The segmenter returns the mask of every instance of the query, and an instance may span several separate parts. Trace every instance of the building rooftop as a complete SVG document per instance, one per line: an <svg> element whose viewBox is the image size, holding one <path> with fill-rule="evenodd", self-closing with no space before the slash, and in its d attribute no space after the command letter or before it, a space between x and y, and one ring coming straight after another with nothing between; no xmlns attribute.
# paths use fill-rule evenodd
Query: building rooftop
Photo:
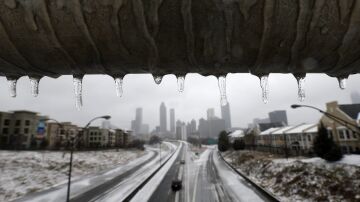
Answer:
<svg viewBox="0 0 360 202"><path fill-rule="evenodd" d="M238 138L244 137L244 131L242 130L236 130L234 131L228 135L229 137Z"/></svg>
<svg viewBox="0 0 360 202"><path fill-rule="evenodd" d="M273 128L280 127L284 126L284 124L280 122L276 122L272 123L260 123L258 124L259 126L260 131L266 131L268 129Z"/></svg>
<svg viewBox="0 0 360 202"><path fill-rule="evenodd" d="M35 115L39 113L31 111L25 110L16 110L11 112L16 113L26 113L35 114Z"/></svg>
<svg viewBox="0 0 360 202"><path fill-rule="evenodd" d="M285 127L281 127L280 129L270 133L273 134L283 134L283 133L288 131L289 130L294 128L298 126L287 126Z"/></svg>
<svg viewBox="0 0 360 202"><path fill-rule="evenodd" d="M317 123L312 124L308 124L302 123L304 124L301 124L285 132L288 134L302 133L306 130L314 127L315 125L317 129Z"/></svg>
<svg viewBox="0 0 360 202"><path fill-rule="evenodd" d="M352 118L352 119L357 120L358 116L360 112L360 104L346 104L342 105L339 105L339 108L345 113Z"/></svg>
<svg viewBox="0 0 360 202"><path fill-rule="evenodd" d="M267 135L271 134L271 133L281 129L280 127L276 127L274 128L270 128L260 133L260 135Z"/></svg>
<svg viewBox="0 0 360 202"><path fill-rule="evenodd" d="M304 130L304 133L317 133L318 131L318 125L315 125L311 127Z"/></svg>

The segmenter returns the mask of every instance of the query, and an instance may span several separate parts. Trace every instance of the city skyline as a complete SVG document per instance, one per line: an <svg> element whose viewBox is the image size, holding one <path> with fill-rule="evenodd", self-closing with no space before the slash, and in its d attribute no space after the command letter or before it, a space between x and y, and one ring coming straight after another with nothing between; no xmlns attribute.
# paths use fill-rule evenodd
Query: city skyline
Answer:
<svg viewBox="0 0 360 202"><path fill-rule="evenodd" d="M176 118L188 122L192 119L198 120L202 117L206 117L206 110L213 107L218 115L220 111L220 98L216 78L212 76L208 77L203 77L197 74L191 74L186 76L184 93L178 93L175 75L166 75L160 85L155 84L151 75L127 75L124 80L124 95L120 98L116 96L113 80L110 76L98 75L86 75L83 84L83 95L84 106L81 111L77 111L74 106L74 96L71 76L62 76L57 79L43 78L40 83L40 95L36 98L31 97L29 80L23 76L18 82L18 95L15 99L8 96L7 83L5 77L0 77L0 100L1 104L0 111L25 110L35 111L55 118L60 121L70 121L78 125L85 125L89 117L108 114L112 116L112 123L118 127L130 129L130 121L134 119L134 112L137 107L141 106L145 112L142 120L148 123L152 129L158 124L159 120L152 117L159 117L158 106L162 101L166 103L168 109L173 108L176 112ZM319 118L320 114L314 111L304 109L300 110L292 110L289 105L300 102L297 99L297 89L296 80L290 74L271 74L269 78L269 87L270 91L268 104L263 104L261 98L261 91L258 78L247 74L228 74L227 79L227 97L231 105L231 121L233 126L246 127L253 119L267 116L268 112L276 110L287 110L289 124L296 124L304 122L312 122ZM306 98L304 103L324 109L326 102L335 100L343 104L351 103L350 93L357 90L360 83L360 75L353 75L349 77L347 89L340 90L336 79L320 74L310 74L306 79Z"/></svg>

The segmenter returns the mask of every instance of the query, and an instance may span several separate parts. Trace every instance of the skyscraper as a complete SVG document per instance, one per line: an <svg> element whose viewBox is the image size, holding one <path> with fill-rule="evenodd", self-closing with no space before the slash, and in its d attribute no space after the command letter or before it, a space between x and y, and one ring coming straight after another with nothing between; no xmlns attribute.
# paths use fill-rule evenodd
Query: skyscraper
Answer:
<svg viewBox="0 0 360 202"><path fill-rule="evenodd" d="M194 119L192 119L190 124L191 126L191 133L195 133L197 131L196 122Z"/></svg>
<svg viewBox="0 0 360 202"><path fill-rule="evenodd" d="M278 111L273 111L269 113L270 123L283 123L284 125L288 125L287 114L285 110L276 110Z"/></svg>
<svg viewBox="0 0 360 202"><path fill-rule="evenodd" d="M142 123L142 112L143 112L142 108L138 108L136 109L135 124L135 134L138 134L140 132Z"/></svg>
<svg viewBox="0 0 360 202"><path fill-rule="evenodd" d="M207 120L209 120L215 117L215 112L213 108L209 108L207 111Z"/></svg>
<svg viewBox="0 0 360 202"><path fill-rule="evenodd" d="M227 130L231 129L231 120L230 109L229 104L228 102L225 106L221 106L221 111L222 119L224 119L225 123L225 127Z"/></svg>
<svg viewBox="0 0 360 202"><path fill-rule="evenodd" d="M351 92L351 98L352 104L359 104L360 102L360 93L355 91Z"/></svg>
<svg viewBox="0 0 360 202"><path fill-rule="evenodd" d="M160 106L160 132L163 133L167 132L167 120L166 107L164 103L162 102Z"/></svg>
<svg viewBox="0 0 360 202"><path fill-rule="evenodd" d="M175 134L175 111L174 109L170 109L170 132L174 134Z"/></svg>
<svg viewBox="0 0 360 202"><path fill-rule="evenodd" d="M200 135L201 138L208 138L209 136L209 126L208 121L202 118L199 120L199 124L198 128Z"/></svg>

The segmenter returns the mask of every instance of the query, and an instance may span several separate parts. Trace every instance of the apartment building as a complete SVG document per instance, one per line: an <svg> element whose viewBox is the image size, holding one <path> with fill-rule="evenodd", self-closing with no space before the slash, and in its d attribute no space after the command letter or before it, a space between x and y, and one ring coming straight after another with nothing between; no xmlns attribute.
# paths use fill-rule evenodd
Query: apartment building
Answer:
<svg viewBox="0 0 360 202"><path fill-rule="evenodd" d="M66 147L69 139L73 139L78 136L80 129L77 125L73 124L70 122L61 122L60 124L55 122L47 122L46 125L46 130L47 138L49 142L48 148L52 149L57 148Z"/></svg>
<svg viewBox="0 0 360 202"><path fill-rule="evenodd" d="M338 144L341 148L343 153L355 153L353 152L360 153L360 132L359 127L353 127L349 125L347 127L340 123L331 119L325 115L321 117L320 121L328 130L329 134ZM355 125L359 126L359 122L360 104L352 104L340 105L335 101L326 104L326 112L332 115L340 118L346 121ZM349 129L350 126L352 130Z"/></svg>
<svg viewBox="0 0 360 202"><path fill-rule="evenodd" d="M317 136L318 128L318 124L300 124L284 132L286 138L287 148L290 148L295 151L303 151L308 152L312 151L313 147L313 142L316 136Z"/></svg>
<svg viewBox="0 0 360 202"><path fill-rule="evenodd" d="M42 121L48 117L38 115L38 113L30 111L22 110L17 111L9 112L0 112L0 143L3 147L7 148L26 149L30 148L32 146L37 145L46 138L44 128L40 126Z"/></svg>
<svg viewBox="0 0 360 202"><path fill-rule="evenodd" d="M101 147L103 142L102 133L102 129L101 129L98 127L89 127L84 131L86 139L86 143L85 143L87 147Z"/></svg>

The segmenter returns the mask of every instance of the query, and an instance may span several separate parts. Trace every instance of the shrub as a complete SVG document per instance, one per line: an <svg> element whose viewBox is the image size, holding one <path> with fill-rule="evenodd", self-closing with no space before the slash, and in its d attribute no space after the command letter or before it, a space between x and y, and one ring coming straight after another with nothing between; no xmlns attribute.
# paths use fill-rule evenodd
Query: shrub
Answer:
<svg viewBox="0 0 360 202"><path fill-rule="evenodd" d="M337 144L333 141L332 137L329 137L328 134L327 129L323 126L325 125L321 124L318 131L318 134L314 141L314 151L316 155L328 161L337 161L341 159L342 158L342 154L341 150Z"/></svg>
<svg viewBox="0 0 360 202"><path fill-rule="evenodd" d="M139 139L136 139L132 141L130 145L131 148L136 148L141 150L145 150L144 144L146 143L144 141Z"/></svg>
<svg viewBox="0 0 360 202"><path fill-rule="evenodd" d="M233 143L233 149L236 150L244 150L245 148L245 142L241 139L235 139Z"/></svg>
<svg viewBox="0 0 360 202"><path fill-rule="evenodd" d="M158 136L154 135L153 137L152 135L149 141L149 143L150 145L160 143L161 142L161 138Z"/></svg>
<svg viewBox="0 0 360 202"><path fill-rule="evenodd" d="M223 131L219 134L218 143L218 150L222 152L226 151L230 148L230 144L228 136L229 135L225 132L227 131Z"/></svg>

